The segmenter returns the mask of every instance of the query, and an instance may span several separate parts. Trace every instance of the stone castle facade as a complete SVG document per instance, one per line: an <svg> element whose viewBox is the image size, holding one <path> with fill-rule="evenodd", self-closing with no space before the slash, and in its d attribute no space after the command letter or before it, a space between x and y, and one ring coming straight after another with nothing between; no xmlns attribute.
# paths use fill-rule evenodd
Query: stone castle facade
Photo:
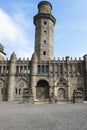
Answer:
<svg viewBox="0 0 87 130"><path fill-rule="evenodd" d="M46 103L53 102L71 102L73 99L74 93L83 97L83 100L87 100L87 55L84 55L83 60L79 58L79 61L75 58L74 60L68 56L64 58L56 60L53 58L54 42L53 44L54 38L54 28L56 21L56 20L52 14L52 6L49 2L45 1L43 1L38 4L38 11L37 15L34 16L35 34L35 50L30 61L28 58L27 60L23 59L23 60L17 58L16 54L14 53L11 55L10 60L6 59L5 58L4 48L2 44L0 44L0 101L19 102L26 102L26 101L35 103L40 102Z"/></svg>

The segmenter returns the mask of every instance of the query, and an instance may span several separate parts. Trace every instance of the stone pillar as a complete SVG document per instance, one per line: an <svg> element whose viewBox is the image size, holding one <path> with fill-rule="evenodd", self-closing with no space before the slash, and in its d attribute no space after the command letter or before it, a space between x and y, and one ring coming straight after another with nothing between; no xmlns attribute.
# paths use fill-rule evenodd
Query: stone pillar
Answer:
<svg viewBox="0 0 87 130"><path fill-rule="evenodd" d="M84 91L84 97L86 101L87 99L87 55L85 55L84 58L84 82L85 86Z"/></svg>
<svg viewBox="0 0 87 130"><path fill-rule="evenodd" d="M33 53L31 61L31 85L33 96L35 102L36 99L36 83L37 69L37 62L38 62L36 53Z"/></svg>
<svg viewBox="0 0 87 130"><path fill-rule="evenodd" d="M9 73L9 77L8 90L8 101L10 102L14 101L14 94L15 80L16 67L16 63L17 59L15 54L14 52L11 56L10 61L10 66L9 70L10 68Z"/></svg>
<svg viewBox="0 0 87 130"><path fill-rule="evenodd" d="M69 65L69 56L66 57L66 61L67 71L67 79L69 75L69 68L70 70Z"/></svg>

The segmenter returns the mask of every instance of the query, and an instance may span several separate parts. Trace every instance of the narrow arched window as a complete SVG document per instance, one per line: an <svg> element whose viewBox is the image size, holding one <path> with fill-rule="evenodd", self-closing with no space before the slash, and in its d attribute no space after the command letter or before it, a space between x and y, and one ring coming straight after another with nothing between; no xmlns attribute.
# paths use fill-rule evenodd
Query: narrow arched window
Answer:
<svg viewBox="0 0 87 130"><path fill-rule="evenodd" d="M38 73L42 72L41 71L41 67L42 66L38 65Z"/></svg>
<svg viewBox="0 0 87 130"><path fill-rule="evenodd" d="M81 75L81 67L79 63L77 66L77 71L78 75Z"/></svg>
<svg viewBox="0 0 87 130"><path fill-rule="evenodd" d="M49 71L49 67L50 66L46 65L46 73L50 72Z"/></svg>
<svg viewBox="0 0 87 130"><path fill-rule="evenodd" d="M20 73L24 72L23 71L23 67L21 65L20 67Z"/></svg>
<svg viewBox="0 0 87 130"><path fill-rule="evenodd" d="M26 73L26 66L24 66L24 73Z"/></svg>
<svg viewBox="0 0 87 130"><path fill-rule="evenodd" d="M60 74L63 74L63 65L61 63L60 68Z"/></svg>
<svg viewBox="0 0 87 130"><path fill-rule="evenodd" d="M28 66L28 73L30 73L30 66Z"/></svg>
<svg viewBox="0 0 87 130"><path fill-rule="evenodd" d="M42 73L44 73L44 65L42 65Z"/></svg>

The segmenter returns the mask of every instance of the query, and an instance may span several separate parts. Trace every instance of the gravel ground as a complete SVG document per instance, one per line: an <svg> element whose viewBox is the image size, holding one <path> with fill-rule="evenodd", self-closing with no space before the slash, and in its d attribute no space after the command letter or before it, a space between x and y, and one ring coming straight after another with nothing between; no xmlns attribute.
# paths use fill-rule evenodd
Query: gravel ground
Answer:
<svg viewBox="0 0 87 130"><path fill-rule="evenodd" d="M16 104L1 102L0 105L0 130L87 130L87 104L60 104L62 105L48 104L37 105L29 104Z"/></svg>

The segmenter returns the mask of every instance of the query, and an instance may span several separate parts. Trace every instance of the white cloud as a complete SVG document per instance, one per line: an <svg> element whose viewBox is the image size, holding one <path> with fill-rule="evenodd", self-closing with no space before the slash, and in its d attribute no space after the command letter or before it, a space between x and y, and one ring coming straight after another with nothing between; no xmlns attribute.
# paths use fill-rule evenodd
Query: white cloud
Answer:
<svg viewBox="0 0 87 130"><path fill-rule="evenodd" d="M7 15L1 8L0 10L0 40L4 39L4 38L13 42L14 41L15 41L16 36L17 38L17 33L19 33L19 31L17 31L17 28L14 24L12 20L9 16L10 15Z"/></svg>
<svg viewBox="0 0 87 130"><path fill-rule="evenodd" d="M32 43L33 41L30 36L30 39L28 35L27 37L27 28L30 29L31 25L30 25L28 20L28 23L26 19L24 19L24 13L23 15L22 11L17 12L12 15L14 16L11 16L5 12L1 9L0 10L0 42L6 47L8 47L4 49L7 51L7 55L10 55L10 52L11 54L14 50L15 52L16 53L18 57L31 57L31 55L33 51Z"/></svg>

